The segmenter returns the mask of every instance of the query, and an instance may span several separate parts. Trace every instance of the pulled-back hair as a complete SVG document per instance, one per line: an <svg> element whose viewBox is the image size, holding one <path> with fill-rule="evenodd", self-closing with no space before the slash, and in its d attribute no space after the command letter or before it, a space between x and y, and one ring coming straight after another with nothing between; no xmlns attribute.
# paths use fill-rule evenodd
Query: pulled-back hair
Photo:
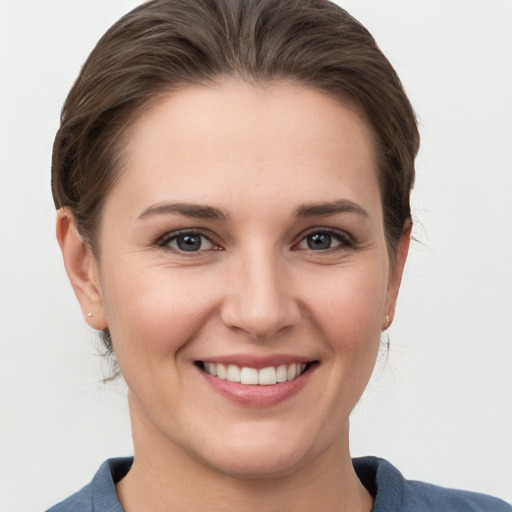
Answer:
<svg viewBox="0 0 512 512"><path fill-rule="evenodd" d="M392 66L379 49L370 33L343 9L326 0L153 0L139 6L115 23L100 40L86 61L64 104L60 126L54 142L52 169L52 190L56 208L69 207L73 213L78 231L98 257L98 233L103 205L119 174L128 131L139 114L166 94L189 85L208 85L225 78L235 78L254 84L286 80L309 86L357 109L371 128L375 141L386 238L390 257L394 256L399 240L411 223L410 194L414 180L414 160L420 143L414 112ZM105 330L104 341L109 352L113 350L110 337Z"/></svg>

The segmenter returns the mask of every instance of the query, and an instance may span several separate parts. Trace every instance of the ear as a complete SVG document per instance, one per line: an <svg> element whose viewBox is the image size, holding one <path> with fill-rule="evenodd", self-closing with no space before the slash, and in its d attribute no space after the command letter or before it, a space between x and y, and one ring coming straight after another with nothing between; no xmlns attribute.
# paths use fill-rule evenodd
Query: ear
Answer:
<svg viewBox="0 0 512 512"><path fill-rule="evenodd" d="M105 329L108 325L105 317L99 275L98 263L90 246L82 238L76 228L73 213L67 208L61 208L57 213L56 233L58 242L62 252L65 268L70 281L81 307L82 313L88 324L92 327L99 330Z"/></svg>
<svg viewBox="0 0 512 512"><path fill-rule="evenodd" d="M386 301L384 322L382 329L385 330L390 326L394 318L396 303L401 283L404 267L406 262L409 249L412 226L409 222L404 228L404 231L398 245L395 256L391 264Z"/></svg>

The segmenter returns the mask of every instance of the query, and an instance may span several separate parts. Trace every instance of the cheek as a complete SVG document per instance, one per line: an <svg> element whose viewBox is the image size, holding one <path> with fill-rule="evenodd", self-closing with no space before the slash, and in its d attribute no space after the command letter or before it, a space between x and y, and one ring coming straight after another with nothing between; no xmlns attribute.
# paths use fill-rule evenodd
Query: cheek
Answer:
<svg viewBox="0 0 512 512"><path fill-rule="evenodd" d="M386 300L388 275L386 267L377 265L355 265L342 271L333 268L332 275L322 280L323 284L312 289L309 293L309 304L317 324L317 328L323 331L337 348L347 351L359 351L363 345L380 339L381 330Z"/></svg>
<svg viewBox="0 0 512 512"><path fill-rule="evenodd" d="M215 290L219 287L211 286L208 276L190 274L179 270L162 267L151 268L141 271L142 266L134 264L119 266L109 269L109 280L103 283L105 308L116 354L119 359L128 351L141 355L145 352L154 356L168 356L170 351L176 352L203 327L217 300Z"/></svg>

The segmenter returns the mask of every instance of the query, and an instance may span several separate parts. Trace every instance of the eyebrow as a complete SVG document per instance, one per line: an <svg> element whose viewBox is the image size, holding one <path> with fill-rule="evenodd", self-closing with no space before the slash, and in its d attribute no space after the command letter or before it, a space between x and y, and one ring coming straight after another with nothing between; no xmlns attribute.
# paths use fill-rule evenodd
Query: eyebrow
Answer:
<svg viewBox="0 0 512 512"><path fill-rule="evenodd" d="M229 216L221 210L210 206L187 203L158 203L147 208L137 217L140 220L157 215L172 214L178 214L187 217L197 219L222 220L227 220Z"/></svg>
<svg viewBox="0 0 512 512"><path fill-rule="evenodd" d="M369 217L368 213L359 205L351 201L342 199L344 200L339 200L330 202L314 203L302 205L295 209L295 216L300 218L331 215L341 213L355 213L367 218Z"/></svg>
<svg viewBox="0 0 512 512"><path fill-rule="evenodd" d="M220 220L227 220L230 215L217 208L205 205L199 205L191 203L158 203L145 209L138 217L139 220L158 215L173 214L178 214L187 217L197 219ZM348 200L337 200L337 201L317 203L304 204L298 207L294 211L295 217L302 218L332 215L342 213L355 213L368 218L367 212L357 204Z"/></svg>

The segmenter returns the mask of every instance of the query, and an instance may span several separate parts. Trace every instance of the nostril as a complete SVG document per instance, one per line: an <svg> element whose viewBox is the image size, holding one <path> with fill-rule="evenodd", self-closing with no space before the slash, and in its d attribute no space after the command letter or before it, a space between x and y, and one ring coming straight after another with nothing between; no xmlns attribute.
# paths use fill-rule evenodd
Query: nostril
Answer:
<svg viewBox="0 0 512 512"><path fill-rule="evenodd" d="M243 311L241 308L236 311L223 311L221 317L224 324L232 331L245 334L255 341L262 341L270 338L281 332L290 328L296 324L300 315L284 310L280 308L276 308L271 311Z"/></svg>
<svg viewBox="0 0 512 512"><path fill-rule="evenodd" d="M246 333L253 340L263 340L273 336L285 328L295 325L300 321L301 313L299 306L291 291L290 283L285 281L285 273L279 268L279 264L271 254L263 259L261 250L256 260L252 251L252 257L243 260L243 269L233 269L232 281L234 285L225 296L220 311L220 316L223 323L232 330Z"/></svg>

